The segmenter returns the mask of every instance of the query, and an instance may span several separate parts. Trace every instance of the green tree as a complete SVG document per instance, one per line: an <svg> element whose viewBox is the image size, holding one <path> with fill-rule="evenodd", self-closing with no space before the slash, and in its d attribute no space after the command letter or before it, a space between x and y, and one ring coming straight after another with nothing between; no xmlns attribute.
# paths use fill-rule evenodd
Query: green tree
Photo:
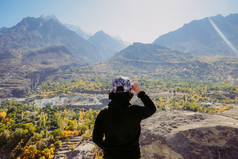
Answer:
<svg viewBox="0 0 238 159"><path fill-rule="evenodd" d="M70 142L70 138L66 138L65 140L66 142Z"/></svg>
<svg viewBox="0 0 238 159"><path fill-rule="evenodd" d="M62 134L62 130L60 129L55 129L52 133L53 136L56 137L60 137Z"/></svg>
<svg viewBox="0 0 238 159"><path fill-rule="evenodd" d="M0 134L0 146L7 144L8 140L10 136L10 131L8 130L3 130Z"/></svg>
<svg viewBox="0 0 238 159"><path fill-rule="evenodd" d="M62 141L61 140L57 140L54 144L54 145L56 148L60 148L62 145Z"/></svg>

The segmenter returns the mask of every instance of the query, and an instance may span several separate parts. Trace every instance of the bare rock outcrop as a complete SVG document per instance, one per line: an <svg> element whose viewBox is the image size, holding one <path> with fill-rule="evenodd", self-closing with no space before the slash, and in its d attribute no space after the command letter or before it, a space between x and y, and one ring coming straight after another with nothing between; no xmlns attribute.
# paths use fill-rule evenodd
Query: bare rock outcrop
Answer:
<svg viewBox="0 0 238 159"><path fill-rule="evenodd" d="M217 158L222 159L235 159L238 155L238 120L218 115L207 114L183 111L173 111L171 112L159 112L155 113L152 117L142 122L141 146L142 158L145 159L149 158L160 159L187 159L196 158L213 159Z"/></svg>
<svg viewBox="0 0 238 159"><path fill-rule="evenodd" d="M51 47L46 47L46 48L24 51L17 50L9 53L15 54L9 59L0 59L0 75L1 79L0 84L0 97L6 98L9 97L23 97L32 91L33 91L43 82L49 77L55 74L60 72L61 70L65 70L71 67L85 65L85 63L75 59L75 58L65 47L61 46L53 46ZM0 51L0 55L2 54Z"/></svg>

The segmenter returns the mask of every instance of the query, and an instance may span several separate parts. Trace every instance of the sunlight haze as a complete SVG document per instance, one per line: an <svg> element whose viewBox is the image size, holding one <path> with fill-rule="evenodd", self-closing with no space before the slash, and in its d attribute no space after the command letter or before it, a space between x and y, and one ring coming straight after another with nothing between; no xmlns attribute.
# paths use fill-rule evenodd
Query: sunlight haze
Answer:
<svg viewBox="0 0 238 159"><path fill-rule="evenodd" d="M0 2L0 27L10 27L15 25L27 16L34 17L39 17L42 15L55 15L64 25L65 23L79 26L84 31L91 34L101 30L112 36L118 36L123 40L129 42L136 42L151 43L159 36L182 27L184 24L196 19L200 19L211 16L215 16L219 14L226 16L233 13L238 13L238 0L156 0L81 0L42 0L38 1L26 0L14 0L0 1Z"/></svg>

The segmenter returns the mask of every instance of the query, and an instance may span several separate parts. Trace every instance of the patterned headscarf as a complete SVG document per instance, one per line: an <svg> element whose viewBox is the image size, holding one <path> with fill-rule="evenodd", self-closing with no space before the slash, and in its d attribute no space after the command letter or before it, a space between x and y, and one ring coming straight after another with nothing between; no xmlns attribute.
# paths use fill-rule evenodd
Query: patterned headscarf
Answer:
<svg viewBox="0 0 238 159"><path fill-rule="evenodd" d="M132 88L132 86L128 77L119 77L121 78L114 79L112 83L112 92L116 93L120 93L129 92Z"/></svg>

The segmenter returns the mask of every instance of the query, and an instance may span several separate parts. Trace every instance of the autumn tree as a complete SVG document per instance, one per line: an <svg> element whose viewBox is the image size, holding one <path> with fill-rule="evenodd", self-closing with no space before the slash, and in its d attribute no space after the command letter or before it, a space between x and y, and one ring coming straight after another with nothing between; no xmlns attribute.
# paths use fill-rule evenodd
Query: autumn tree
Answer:
<svg viewBox="0 0 238 159"><path fill-rule="evenodd" d="M1 112L0 115L0 120L2 119L6 119L5 118L7 115L7 113L5 112Z"/></svg>

